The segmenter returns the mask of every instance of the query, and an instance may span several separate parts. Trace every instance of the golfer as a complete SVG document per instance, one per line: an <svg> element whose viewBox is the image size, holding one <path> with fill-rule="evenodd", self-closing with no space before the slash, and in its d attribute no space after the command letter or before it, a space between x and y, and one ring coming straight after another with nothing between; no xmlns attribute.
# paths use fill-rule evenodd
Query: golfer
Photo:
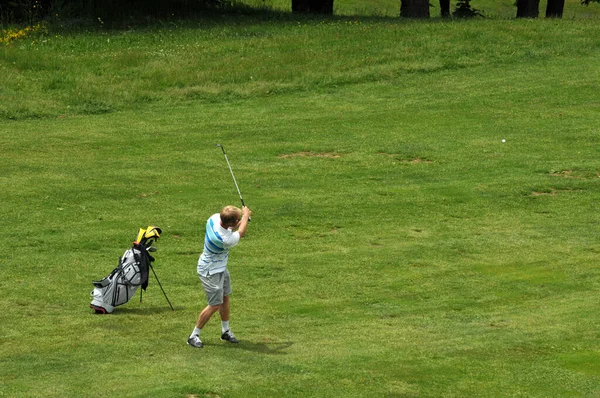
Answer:
<svg viewBox="0 0 600 398"><path fill-rule="evenodd" d="M250 209L245 206L241 209L234 206L225 206L220 213L213 214L207 221L204 248L197 265L197 271L209 304L200 312L195 328L186 343L193 347L200 348L204 346L200 338L201 330L215 312L219 312L222 323L222 330L221 339L233 343L239 343L229 326L230 306L229 297L231 293L230 275L227 269L227 263L230 249L237 245L246 232L251 214Z"/></svg>

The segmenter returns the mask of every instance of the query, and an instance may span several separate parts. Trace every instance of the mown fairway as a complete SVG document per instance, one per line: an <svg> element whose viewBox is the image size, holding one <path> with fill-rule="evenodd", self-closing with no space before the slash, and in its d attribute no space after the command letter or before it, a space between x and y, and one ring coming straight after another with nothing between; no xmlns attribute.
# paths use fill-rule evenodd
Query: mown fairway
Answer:
<svg viewBox="0 0 600 398"><path fill-rule="evenodd" d="M269 19L228 15L221 19L118 31L78 32L51 29L0 47L0 218L3 228L0 291L0 396L13 397L506 397L592 397L600 395L599 295L600 225L600 26L598 19L517 21L503 20L406 22L393 18ZM233 277L232 328L242 342L236 347L219 341L220 323L215 316L203 331L204 350L191 349L185 342L205 301L194 267L202 247L205 219L226 203L238 204L238 196L217 143L224 144L247 204L254 212L248 236L232 253L229 267ZM111 315L97 316L89 309L91 281L108 275L139 230L151 223L163 228L154 267L176 311L172 313L152 275L142 304L137 297Z"/></svg>

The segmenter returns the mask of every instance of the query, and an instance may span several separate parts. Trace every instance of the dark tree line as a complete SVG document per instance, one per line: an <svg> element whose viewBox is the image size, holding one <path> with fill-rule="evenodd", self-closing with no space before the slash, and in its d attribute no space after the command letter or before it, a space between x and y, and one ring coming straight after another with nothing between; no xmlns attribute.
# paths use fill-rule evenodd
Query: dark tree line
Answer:
<svg viewBox="0 0 600 398"><path fill-rule="evenodd" d="M16 22L27 22L42 19L49 16L56 15L66 18L90 18L95 19L100 18L110 20L124 20L147 17L163 18L170 16L185 17L200 13L207 10L222 8L231 4L231 0L0 0L0 19Z"/></svg>
<svg viewBox="0 0 600 398"><path fill-rule="evenodd" d="M430 17L430 4L428 0L400 0L400 16L410 18L426 18ZM292 0L292 11L329 14L333 14L333 0ZM539 8L540 0L516 0L517 14L517 18L537 18L539 15ZM548 18L561 18L563 14L564 8L565 0L548 0L545 15ZM482 15L476 10L470 7L470 0L458 0L453 15L460 17L464 17ZM450 0L439 0L440 13L442 17L446 18L451 16L450 5ZM581 0L581 3L587 5L591 2L600 2L600 0Z"/></svg>
<svg viewBox="0 0 600 398"><path fill-rule="evenodd" d="M292 0L291 3L292 11L300 13L310 13L329 14L333 14L333 0Z"/></svg>
<svg viewBox="0 0 600 398"><path fill-rule="evenodd" d="M163 18L166 16L189 17L208 9L223 8L235 4L234 0L0 0L0 19L18 22L27 22L44 18L50 15L60 15L66 18L103 18L117 20L124 20L145 17ZM334 10L334 0L290 0L292 13L310 13L332 15ZM429 18L431 5L428 0L399 0L400 16L408 18ZM440 15L445 18L452 16L461 17L470 17L482 14L471 7L470 0L457 0L454 12L451 12L451 0L439 0ZM516 0L517 18L537 18L539 14L540 0ZM548 0L545 12L546 18L561 18L564 10L565 0ZM587 5L591 2L600 2L600 0L581 0L581 3Z"/></svg>

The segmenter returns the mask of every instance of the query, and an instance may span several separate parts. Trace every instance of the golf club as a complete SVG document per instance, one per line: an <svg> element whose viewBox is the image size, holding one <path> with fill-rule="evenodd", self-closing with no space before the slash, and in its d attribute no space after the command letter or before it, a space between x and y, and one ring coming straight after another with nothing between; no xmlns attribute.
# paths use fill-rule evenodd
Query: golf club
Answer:
<svg viewBox="0 0 600 398"><path fill-rule="evenodd" d="M229 169L231 173L233 180L239 195L241 201L242 207L245 207L245 204L242 195L235 177L226 153L224 147L220 144L216 144L217 147L220 147L223 153Z"/></svg>

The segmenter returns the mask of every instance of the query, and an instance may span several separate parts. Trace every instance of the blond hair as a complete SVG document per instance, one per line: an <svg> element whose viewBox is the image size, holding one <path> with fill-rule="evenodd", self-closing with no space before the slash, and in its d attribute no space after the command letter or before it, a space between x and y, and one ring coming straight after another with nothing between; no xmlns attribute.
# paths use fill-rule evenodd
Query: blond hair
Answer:
<svg viewBox="0 0 600 398"><path fill-rule="evenodd" d="M242 216L242 210L239 208L231 205L227 205L221 210L220 215L221 221L223 225L232 226L236 225L240 220Z"/></svg>

